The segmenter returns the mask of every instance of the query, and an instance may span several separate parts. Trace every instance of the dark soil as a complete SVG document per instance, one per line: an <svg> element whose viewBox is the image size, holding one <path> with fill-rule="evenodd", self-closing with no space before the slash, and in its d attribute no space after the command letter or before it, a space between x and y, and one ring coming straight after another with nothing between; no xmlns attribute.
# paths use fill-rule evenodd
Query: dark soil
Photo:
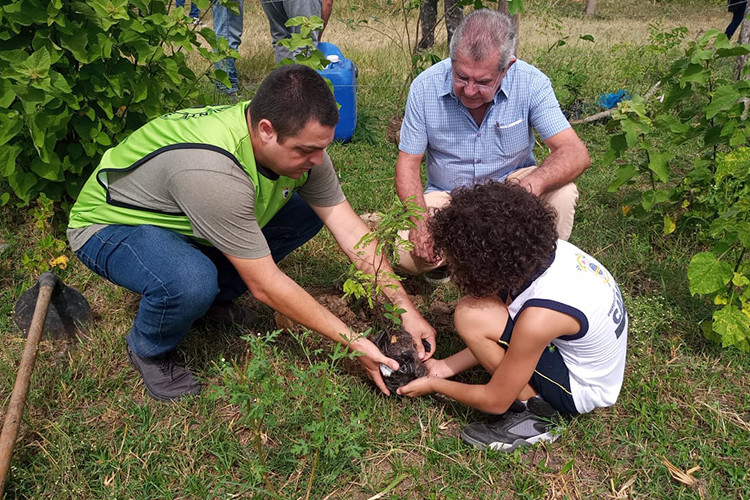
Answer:
<svg viewBox="0 0 750 500"><path fill-rule="evenodd" d="M341 291L333 288L310 290L311 295L320 303L356 332L366 332L369 328L373 332L369 337L385 355L398 361L400 369L384 379L386 385L393 394L397 388L412 380L427 374L427 370L422 362L417 356L411 335L403 330L382 332L377 331L378 323L367 308L354 307L344 298ZM410 297L417 307L422 311L425 318L440 334L452 331L454 305L436 299L432 301L429 307L425 307L423 295L419 294ZM297 330L302 328L283 315L275 313L275 321L278 328ZM433 350L436 346L430 346L424 341L424 346L427 351Z"/></svg>

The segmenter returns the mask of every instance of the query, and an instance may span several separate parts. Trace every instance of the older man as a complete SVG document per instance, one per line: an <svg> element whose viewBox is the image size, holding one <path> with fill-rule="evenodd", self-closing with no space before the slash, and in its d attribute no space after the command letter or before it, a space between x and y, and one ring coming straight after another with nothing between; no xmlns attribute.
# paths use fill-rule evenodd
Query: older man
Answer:
<svg viewBox="0 0 750 500"><path fill-rule="evenodd" d="M516 34L511 18L501 12L483 9L469 14L457 29L450 44L450 57L420 74L411 85L399 145L400 151L395 170L396 189L402 201L412 197L425 209L441 207L450 202L449 191L457 187L475 184L487 179L499 180L514 179L554 208L557 215L557 231L560 238L567 239L571 233L578 192L573 182L590 164L587 149L561 112L548 77L532 66L513 56ZM436 267L441 263L427 228L427 217L408 234L414 246L412 252L402 252L400 265L406 272L419 273ZM538 165L533 153L535 129L550 151L544 162ZM427 186L423 187L419 168L426 152Z"/></svg>

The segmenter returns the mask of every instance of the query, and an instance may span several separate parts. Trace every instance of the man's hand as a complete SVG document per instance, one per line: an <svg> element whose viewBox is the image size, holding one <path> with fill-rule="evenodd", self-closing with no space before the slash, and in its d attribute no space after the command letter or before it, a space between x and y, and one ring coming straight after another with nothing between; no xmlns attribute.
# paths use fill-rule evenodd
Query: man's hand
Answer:
<svg viewBox="0 0 750 500"><path fill-rule="evenodd" d="M409 240L413 243L414 247L412 251L413 256L423 260L427 263L431 265L437 264L440 260L440 256L435 253L434 242L426 221L422 220L423 221L417 221L416 227L411 229L409 233Z"/></svg>
<svg viewBox="0 0 750 500"><path fill-rule="evenodd" d="M419 313L404 313L401 317L403 325L405 331L409 332L412 337L419 359L426 360L432 357L436 349L436 331ZM430 352L426 352L422 342L422 338L430 344Z"/></svg>
<svg viewBox="0 0 750 500"><path fill-rule="evenodd" d="M416 397L428 394L434 393L433 382L436 378L429 376L425 376L412 381L408 384L399 388L396 394L412 397Z"/></svg>
<svg viewBox="0 0 750 500"><path fill-rule="evenodd" d="M384 383L380 369L380 364L383 363L395 371L399 370L399 365L397 361L387 357L369 340L365 338L361 338L349 344L350 349L360 352L363 355L356 357L365 370L367 375L386 396L390 396L390 392Z"/></svg>

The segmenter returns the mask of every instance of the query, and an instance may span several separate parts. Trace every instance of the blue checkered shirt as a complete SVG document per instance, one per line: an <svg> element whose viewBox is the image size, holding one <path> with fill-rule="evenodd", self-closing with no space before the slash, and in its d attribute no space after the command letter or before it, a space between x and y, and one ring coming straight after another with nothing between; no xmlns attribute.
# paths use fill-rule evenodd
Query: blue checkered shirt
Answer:
<svg viewBox="0 0 750 500"><path fill-rule="evenodd" d="M533 153L534 139L533 127L544 141L571 126L562 113L548 77L536 68L520 60L510 67L485 115L482 125L478 126L467 109L453 93L451 63L449 58L422 72L411 84L400 136L399 150L409 154L420 155L426 152L427 180L426 192L438 190L449 191L456 187L474 184L488 178L502 180L513 170L537 164Z"/></svg>

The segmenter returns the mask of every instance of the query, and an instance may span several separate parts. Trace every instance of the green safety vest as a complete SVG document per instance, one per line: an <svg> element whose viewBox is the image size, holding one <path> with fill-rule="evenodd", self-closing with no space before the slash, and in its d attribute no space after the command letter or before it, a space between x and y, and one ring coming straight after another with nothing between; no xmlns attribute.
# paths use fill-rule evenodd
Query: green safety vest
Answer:
<svg viewBox="0 0 750 500"><path fill-rule="evenodd" d="M106 151L98 167L84 185L70 213L69 228L80 228L95 224L152 225L172 230L194 238L191 222L183 212L167 213L154 211L147 208L129 205L110 199L108 192L108 172L124 172L137 168L160 153L176 149L208 149L225 155L246 172L255 187L255 215L261 229L282 208L297 188L306 182L308 173L297 179L277 175L261 166L256 166L246 118L249 101L230 106L209 106L202 108L192 108L166 114L148 123L134 132L119 145Z"/></svg>

